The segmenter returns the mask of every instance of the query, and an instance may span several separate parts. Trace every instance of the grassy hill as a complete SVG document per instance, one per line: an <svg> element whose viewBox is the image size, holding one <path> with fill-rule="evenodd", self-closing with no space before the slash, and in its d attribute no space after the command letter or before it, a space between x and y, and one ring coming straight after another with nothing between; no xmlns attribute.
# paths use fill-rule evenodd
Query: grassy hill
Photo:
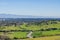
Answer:
<svg viewBox="0 0 60 40"><path fill-rule="evenodd" d="M38 40L36 39L41 40L46 40L44 39L48 40L52 40L53 38L53 40L57 39L55 40L60 39L59 36L60 38L60 21L46 21L48 22L42 21L44 22L39 23L41 22L35 22L37 23L33 22L28 24L29 23L24 23L20 25L14 26L15 25L7 26L1 26L0 29L0 35L4 35L7 36L12 39L20 39L33 40ZM26 36L28 35L30 31L32 31L32 35L31 33L32 38L31 39Z"/></svg>

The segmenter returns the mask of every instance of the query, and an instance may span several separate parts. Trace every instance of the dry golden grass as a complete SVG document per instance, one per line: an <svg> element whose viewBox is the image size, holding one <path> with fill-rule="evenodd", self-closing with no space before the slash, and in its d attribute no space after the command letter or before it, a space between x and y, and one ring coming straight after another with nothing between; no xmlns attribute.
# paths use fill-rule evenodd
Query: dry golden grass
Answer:
<svg viewBox="0 0 60 40"><path fill-rule="evenodd" d="M49 36L51 37L46 37L34 38L24 39L27 40L60 40L60 36Z"/></svg>

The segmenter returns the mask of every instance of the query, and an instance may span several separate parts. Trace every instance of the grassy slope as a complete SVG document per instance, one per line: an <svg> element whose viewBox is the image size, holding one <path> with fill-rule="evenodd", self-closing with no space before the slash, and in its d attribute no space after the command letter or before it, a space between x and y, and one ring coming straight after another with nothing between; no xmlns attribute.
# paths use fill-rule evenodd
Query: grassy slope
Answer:
<svg viewBox="0 0 60 40"><path fill-rule="evenodd" d="M42 25L42 26L37 26L37 25L30 25L30 26L26 27L26 24L21 25L20 27L17 26L17 27L14 27L14 26L9 26L9 27L2 27L2 28L0 28L0 30L23 30L23 29L26 29L26 30L34 30L35 31L35 30L40 30L41 28L45 29L45 28L60 28L60 23L57 23L57 24ZM23 37L26 37L27 33L24 32L15 32L13 33L11 32L10 34L7 34L10 37L13 38L13 37L17 37L17 38L23 38ZM60 30L56 30L56 31L45 31L43 32L43 35L55 35L55 34L60 34ZM0 34L2 34L1 32ZM20 29L23 28L23 29ZM22 27L20 28L20 27ZM38 33L38 32L37 33Z"/></svg>
<svg viewBox="0 0 60 40"><path fill-rule="evenodd" d="M58 24L54 24L44 25L40 26L39 24L39 26L35 25L31 25L27 27L24 25L26 24L22 25L21 26L21 27L27 30L33 30L33 31L42 29L53 28L60 28L60 23L56 23Z"/></svg>
<svg viewBox="0 0 60 40"><path fill-rule="evenodd" d="M4 27L0 27L0 30L23 30L23 29L27 30L33 30L33 31L42 29L53 28L60 28L60 23L56 23L58 24L54 24L44 25L41 26L40 24L39 26L35 25L30 25L27 27L26 28L26 24L20 25L20 28L19 26L15 27L16 26L11 26L7 27L9 26ZM21 29L21 28L22 28L22 29Z"/></svg>

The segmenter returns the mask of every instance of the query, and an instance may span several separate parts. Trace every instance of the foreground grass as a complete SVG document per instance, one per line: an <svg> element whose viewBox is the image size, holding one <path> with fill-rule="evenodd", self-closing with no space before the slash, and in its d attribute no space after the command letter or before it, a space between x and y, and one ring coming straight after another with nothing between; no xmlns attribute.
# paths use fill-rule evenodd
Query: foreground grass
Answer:
<svg viewBox="0 0 60 40"><path fill-rule="evenodd" d="M42 37L51 36L60 35L60 30L53 30L49 31L36 31L32 33L33 38Z"/></svg>
<svg viewBox="0 0 60 40"><path fill-rule="evenodd" d="M26 38L27 34L27 32L14 32L13 33L9 33L6 35L10 37L11 38L15 38L13 37L18 38Z"/></svg>
<svg viewBox="0 0 60 40"><path fill-rule="evenodd" d="M7 36L12 39L16 38L20 39L18 38L24 38L22 39L26 38L27 34L27 32L10 32L6 33L0 32L0 36L1 35L5 36L3 35Z"/></svg>
<svg viewBox="0 0 60 40"><path fill-rule="evenodd" d="M33 38L23 39L26 40L60 40L60 36L52 36L48 37L43 37L37 38Z"/></svg>

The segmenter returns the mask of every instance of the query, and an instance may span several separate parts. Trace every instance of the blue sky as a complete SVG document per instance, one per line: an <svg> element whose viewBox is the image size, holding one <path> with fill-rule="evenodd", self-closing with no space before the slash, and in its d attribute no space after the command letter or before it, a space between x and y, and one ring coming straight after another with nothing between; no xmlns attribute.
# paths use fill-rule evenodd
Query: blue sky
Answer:
<svg viewBox="0 0 60 40"><path fill-rule="evenodd" d="M3 14L1 13L6 14L10 14L23 15L27 15L40 16L54 16L58 17L56 16L60 17L60 0L0 0L0 14Z"/></svg>

